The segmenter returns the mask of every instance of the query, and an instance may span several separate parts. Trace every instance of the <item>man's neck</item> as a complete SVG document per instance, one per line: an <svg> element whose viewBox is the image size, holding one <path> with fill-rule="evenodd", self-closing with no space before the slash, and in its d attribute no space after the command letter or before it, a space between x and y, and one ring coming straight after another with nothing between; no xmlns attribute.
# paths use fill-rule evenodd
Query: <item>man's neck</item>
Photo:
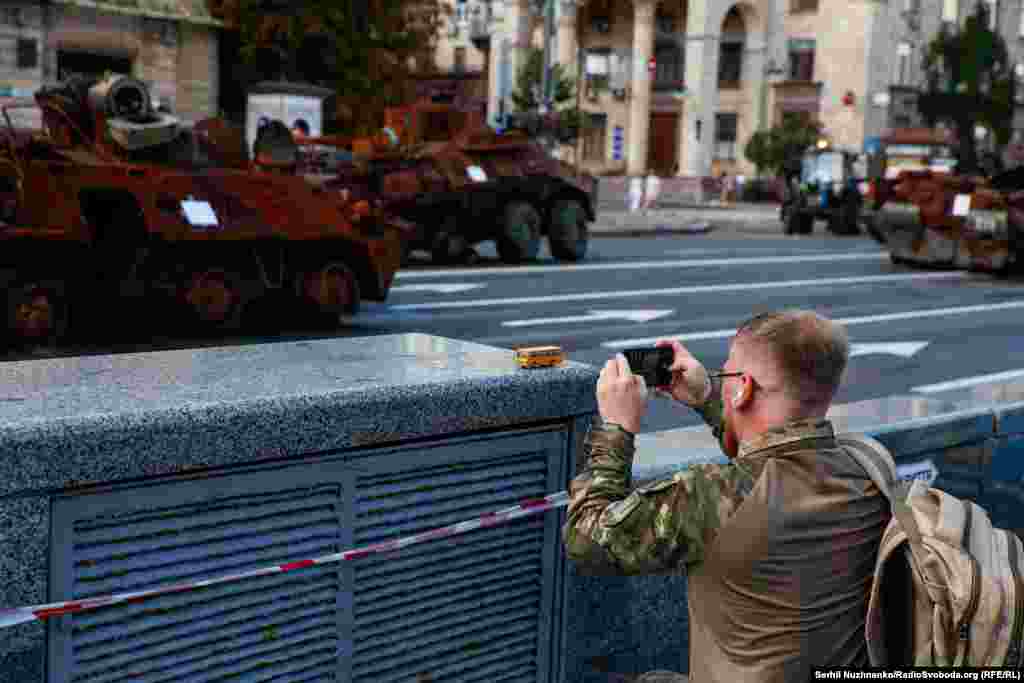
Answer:
<svg viewBox="0 0 1024 683"><path fill-rule="evenodd" d="M775 428L783 427L788 424L797 421L826 419L828 407L811 410L794 410L780 411L774 414L769 413L752 417L751 423L745 426L742 431L736 430L741 443L758 437Z"/></svg>

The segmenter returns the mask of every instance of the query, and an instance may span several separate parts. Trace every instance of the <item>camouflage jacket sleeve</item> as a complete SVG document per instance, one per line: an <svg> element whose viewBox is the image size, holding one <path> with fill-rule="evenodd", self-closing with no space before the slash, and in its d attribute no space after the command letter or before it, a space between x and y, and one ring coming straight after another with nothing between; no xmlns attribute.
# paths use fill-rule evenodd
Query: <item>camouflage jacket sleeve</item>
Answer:
<svg viewBox="0 0 1024 683"><path fill-rule="evenodd" d="M581 573L631 575L675 572L701 562L706 548L714 539L723 523L733 514L753 485L753 473L738 463L693 465L667 478L630 490L631 471L634 448L633 437L618 431L608 431L595 427L585 441L586 468L569 485L570 502L562 534L567 556L576 563Z"/></svg>
<svg viewBox="0 0 1024 683"><path fill-rule="evenodd" d="M720 388L716 387L703 405L693 408L704 420L707 425L711 428L716 441L721 443L724 426L722 401Z"/></svg>

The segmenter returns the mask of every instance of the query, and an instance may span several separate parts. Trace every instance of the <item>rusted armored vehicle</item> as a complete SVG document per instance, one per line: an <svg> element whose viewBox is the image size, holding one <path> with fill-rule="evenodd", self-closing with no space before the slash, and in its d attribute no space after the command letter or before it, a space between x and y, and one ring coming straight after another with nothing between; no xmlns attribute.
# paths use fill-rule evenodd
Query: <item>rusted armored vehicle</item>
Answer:
<svg viewBox="0 0 1024 683"><path fill-rule="evenodd" d="M325 185L332 191L345 191L355 198L380 201L383 208L416 226L412 237L405 243L406 252L416 249L429 251L435 263L459 263L474 256L473 244L494 239L501 259L509 264L535 260L544 236L548 237L551 254L559 260L577 261L585 257L588 241L588 223L596 219L598 180L548 155L541 146L522 131L498 132L479 122L470 122L446 141L402 143L410 134L399 126L388 127L396 141L389 150L381 146L336 169L335 177ZM324 140L309 140L314 146Z"/></svg>
<svg viewBox="0 0 1024 683"><path fill-rule="evenodd" d="M916 209L905 192L901 192L896 188L905 182L904 190L915 187L918 180L951 174L955 165L953 150L955 142L950 134L940 130L924 128L898 128L887 131L880 141L880 149L869 157L868 182L864 215L864 222L870 234L879 242L884 244L891 229L903 230L900 226L916 221Z"/></svg>
<svg viewBox="0 0 1024 683"><path fill-rule="evenodd" d="M404 238L400 223L365 202L361 204L295 172L295 144L286 140L260 140L252 159L242 134L218 119L205 119L190 127L154 110L146 85L130 77L112 76L102 80L77 78L38 91L33 99L3 108L6 121L0 146L0 279L4 316L0 334L7 342L58 343L70 327L137 326L136 315L170 303L182 323L215 331L237 329L245 313L258 302L283 296L291 301L283 310L305 312L307 320L336 322L356 312L361 298L384 301L400 263ZM40 111L41 126L15 127L11 118L27 108Z"/></svg>
<svg viewBox="0 0 1024 683"><path fill-rule="evenodd" d="M926 267L952 268L1006 275L1016 267L1020 259L1018 233L1024 222L1024 173L1019 169L990 178L980 177L953 176L922 171L905 174L893 191L902 206L910 207L895 221L891 213L884 227L887 247L894 262Z"/></svg>

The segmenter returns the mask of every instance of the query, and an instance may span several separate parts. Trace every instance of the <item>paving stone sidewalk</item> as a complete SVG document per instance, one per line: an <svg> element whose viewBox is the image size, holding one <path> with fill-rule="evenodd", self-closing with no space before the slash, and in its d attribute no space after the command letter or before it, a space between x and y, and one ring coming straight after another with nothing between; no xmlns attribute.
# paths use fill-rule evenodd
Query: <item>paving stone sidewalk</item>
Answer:
<svg viewBox="0 0 1024 683"><path fill-rule="evenodd" d="M779 221L779 206L773 203L757 204L735 204L723 206L715 202L706 205L694 206L657 207L647 211L629 212L623 207L615 209L613 205L606 204L598 209L597 219L590 227L590 233L597 235L610 235L615 234L630 235L674 232L700 234L724 228L729 228L743 232L769 235L782 234L782 227Z"/></svg>

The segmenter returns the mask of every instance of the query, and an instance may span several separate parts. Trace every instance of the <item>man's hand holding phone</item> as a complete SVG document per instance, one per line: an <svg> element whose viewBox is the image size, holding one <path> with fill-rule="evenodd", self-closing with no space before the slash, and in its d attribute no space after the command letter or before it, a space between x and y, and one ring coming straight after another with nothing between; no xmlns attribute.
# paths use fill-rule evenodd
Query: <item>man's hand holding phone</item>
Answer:
<svg viewBox="0 0 1024 683"><path fill-rule="evenodd" d="M655 393L666 398L670 397L691 407L696 407L704 404L710 395L712 387L709 375L703 366L678 340L670 339L659 339L655 344L656 348L672 349L672 361L668 369L670 373L670 383L666 386L655 386Z"/></svg>

